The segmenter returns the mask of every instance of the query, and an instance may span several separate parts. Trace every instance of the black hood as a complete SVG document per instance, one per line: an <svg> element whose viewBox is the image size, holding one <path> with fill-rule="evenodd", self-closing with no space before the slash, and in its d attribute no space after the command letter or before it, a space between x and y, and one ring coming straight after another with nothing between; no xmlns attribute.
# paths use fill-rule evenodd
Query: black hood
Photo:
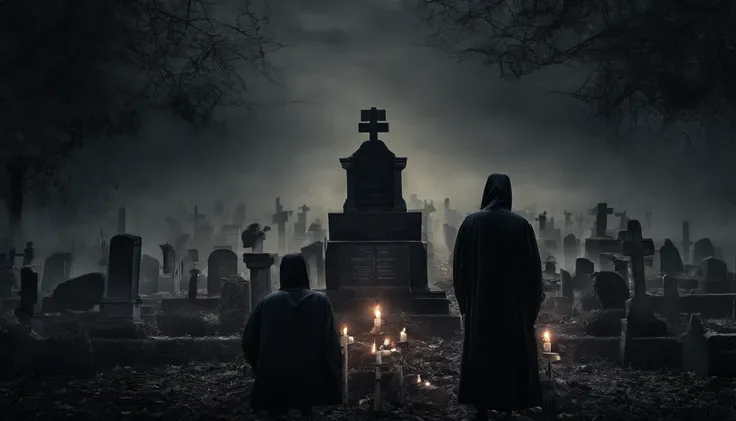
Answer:
<svg viewBox="0 0 736 421"><path fill-rule="evenodd" d="M512 203L512 194L510 178L506 174L493 173L488 178L484 190L481 205L481 209L496 208L510 210Z"/></svg>
<svg viewBox="0 0 736 421"><path fill-rule="evenodd" d="M283 256L280 265L280 290L289 289L310 289L309 276L306 262L301 253L294 253Z"/></svg>

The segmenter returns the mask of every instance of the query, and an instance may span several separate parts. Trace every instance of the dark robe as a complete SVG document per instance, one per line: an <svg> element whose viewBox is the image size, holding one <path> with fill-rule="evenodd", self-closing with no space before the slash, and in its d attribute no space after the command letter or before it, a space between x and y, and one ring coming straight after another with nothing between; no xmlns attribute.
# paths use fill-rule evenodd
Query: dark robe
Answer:
<svg viewBox="0 0 736 421"><path fill-rule="evenodd" d="M509 176L493 173L488 179L484 190L480 211L473 213L466 218L459 229L454 249L453 268L454 289L464 323L464 337L459 394L459 403L503 411L541 406L541 395L538 367L538 350L534 324L542 302L542 283L541 262L534 231L527 220L511 211L511 186Z"/></svg>
<svg viewBox="0 0 736 421"><path fill-rule="evenodd" d="M284 410L308 408L312 406L341 404L341 354L339 338L331 305L326 295L310 290L306 263L301 254L291 254L283 257L280 266L280 290L272 293L263 298L253 311L244 330L242 343L245 358L254 371L255 381L251 404L254 409Z"/></svg>

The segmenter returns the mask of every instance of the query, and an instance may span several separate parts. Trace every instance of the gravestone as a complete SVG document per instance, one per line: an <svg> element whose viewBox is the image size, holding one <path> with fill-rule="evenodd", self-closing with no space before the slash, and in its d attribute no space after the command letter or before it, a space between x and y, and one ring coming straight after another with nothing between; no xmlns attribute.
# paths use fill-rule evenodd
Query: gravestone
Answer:
<svg viewBox="0 0 736 421"><path fill-rule="evenodd" d="M81 311L88 311L103 301L105 290L105 275L101 273L89 273L71 279L58 285L53 292L50 302L44 302L43 312L61 312L66 310Z"/></svg>
<svg viewBox="0 0 736 421"><path fill-rule="evenodd" d="M555 308L556 312L566 315L572 315L574 303L574 286L572 277L569 272L564 269L560 271L561 283L561 297L557 301Z"/></svg>
<svg viewBox="0 0 736 421"><path fill-rule="evenodd" d="M663 274L677 274L684 273L685 269L679 252L674 243L667 238L659 251L660 255L660 272Z"/></svg>
<svg viewBox="0 0 736 421"><path fill-rule="evenodd" d="M600 301L601 305L604 310L611 309L624 309L626 301L630 298L630 294L628 286L621 276L615 272L602 271L595 274L594 285L594 290Z"/></svg>
<svg viewBox="0 0 736 421"><path fill-rule="evenodd" d="M379 299L385 311L395 310L423 314L449 315L449 302L444 292L430 289L428 284L427 245L422 240L422 212L407 212L407 206L403 197L401 172L406 168L407 158L397 156L377 137L379 132L388 132L385 111L374 108L361 111L360 133L369 133L370 137L350 157L339 160L347 176L347 194L342 213L329 213L329 240L326 247L326 289L337 311L352 311Z"/></svg>
<svg viewBox="0 0 736 421"><path fill-rule="evenodd" d="M222 281L225 276L238 276L238 257L236 253L230 250L224 249L219 249L212 252L208 257L207 282L207 293L208 297L217 297L221 295Z"/></svg>
<svg viewBox="0 0 736 421"><path fill-rule="evenodd" d="M140 294L147 295L151 295L158 292L160 269L160 263L155 257L148 255L143 255L141 259L140 278L139 286L140 290Z"/></svg>
<svg viewBox="0 0 736 421"><path fill-rule="evenodd" d="M683 248L684 263L688 264L691 263L690 257L691 253L690 248L692 244L690 237L690 228L689 221L684 220L682 224L682 240L681 244Z"/></svg>
<svg viewBox="0 0 736 421"><path fill-rule="evenodd" d="M545 237L547 226L547 211L544 211L544 212L538 215L535 219L538 223L539 236L542 241Z"/></svg>
<svg viewBox="0 0 736 421"><path fill-rule="evenodd" d="M726 263L713 257L709 257L702 260L701 270L701 274L698 280L698 288L700 292L705 294L718 293L730 293L730 281L728 277L728 272Z"/></svg>
<svg viewBox="0 0 736 421"><path fill-rule="evenodd" d="M44 263L41 284L42 291L47 292L51 292L59 284L68 280L71 272L72 254L65 252L59 252L47 257Z"/></svg>
<svg viewBox="0 0 736 421"><path fill-rule="evenodd" d="M243 253L243 260L246 266L250 271L250 296L251 302L250 309L254 309L261 299L272 292L271 272L272 267L278 255L265 253Z"/></svg>
<svg viewBox="0 0 736 421"><path fill-rule="evenodd" d="M162 292L167 292L173 294L178 294L180 289L180 281L179 277L176 273L176 253L174 247L168 243L160 246L162 253L163 262L161 266L161 270L162 274L159 277L159 281L157 291Z"/></svg>
<svg viewBox="0 0 736 421"><path fill-rule="evenodd" d="M679 319L680 315L679 308L679 279L669 274L662 275L663 295L665 298L665 303L663 312L666 319L669 323L675 324L675 323L679 324Z"/></svg>
<svg viewBox="0 0 736 421"><path fill-rule="evenodd" d="M614 208L609 208L607 203L603 202L604 203L598 203L594 211L595 216L596 214L595 231L595 237L601 238L606 237L607 228L608 216L609 215L613 214Z"/></svg>
<svg viewBox="0 0 736 421"><path fill-rule="evenodd" d="M563 244L565 264L565 268L568 270L575 268L575 263L576 259L580 256L580 240L576 238L575 234L567 234L563 239Z"/></svg>
<svg viewBox="0 0 736 421"><path fill-rule="evenodd" d="M588 259L584 258L577 258L575 262L574 282L576 289L581 290L587 291L591 289L592 285L592 281L591 276L595 271L593 262Z"/></svg>
<svg viewBox="0 0 736 421"><path fill-rule="evenodd" d="M200 272L197 268L192 268L189 272L190 276L188 281L188 285L187 296L189 301L192 302L197 300L198 284L199 276Z"/></svg>
<svg viewBox="0 0 736 421"><path fill-rule="evenodd" d="M325 286L325 259L324 261L325 243L318 241L302 247L301 252L307 264L309 272L309 278L312 284L310 288L317 289L323 289Z"/></svg>
<svg viewBox="0 0 736 421"><path fill-rule="evenodd" d="M693 264L700 265L703 260L709 257L715 257L715 248L710 239L706 238L701 239L696 241L693 245Z"/></svg>
<svg viewBox="0 0 736 421"><path fill-rule="evenodd" d="M18 306L15 310L16 317L21 324L29 324L31 318L35 315L39 296L38 275L29 267L23 267L20 274L21 280L21 288L19 293L20 301Z"/></svg>

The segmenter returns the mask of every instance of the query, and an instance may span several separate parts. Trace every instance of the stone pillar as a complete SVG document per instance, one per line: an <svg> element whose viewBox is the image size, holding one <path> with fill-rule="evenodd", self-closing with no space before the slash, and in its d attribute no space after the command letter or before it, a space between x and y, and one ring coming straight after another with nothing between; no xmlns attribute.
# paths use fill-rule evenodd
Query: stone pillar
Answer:
<svg viewBox="0 0 736 421"><path fill-rule="evenodd" d="M271 292L271 269L278 255L266 253L243 253L243 261L250 272L250 283L251 309L254 309L261 299Z"/></svg>

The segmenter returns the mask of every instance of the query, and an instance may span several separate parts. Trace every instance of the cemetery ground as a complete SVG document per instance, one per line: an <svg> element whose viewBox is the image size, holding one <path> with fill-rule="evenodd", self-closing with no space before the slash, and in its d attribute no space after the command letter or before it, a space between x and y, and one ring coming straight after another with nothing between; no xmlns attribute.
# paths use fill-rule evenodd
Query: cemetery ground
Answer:
<svg viewBox="0 0 736 421"><path fill-rule="evenodd" d="M146 420L150 419L205 420L265 419L264 415L249 411L248 405L253 379L247 366L240 357L225 363L195 363L160 366L143 365L110 367L87 375L43 376L26 376L0 381L0 407L3 420ZM564 359L554 365L554 385L557 409L552 414L533 409L515 415L515 419L528 420L564 419L569 420L736 420L736 379L706 378L679 370L646 371L620 368L615 361L583 357L575 361ZM405 405L400 407L390 395L398 393L395 381L383 389L386 393L381 412L374 413L372 398L373 377L370 350L374 336L355 332L355 343L350 350L350 405L317 409L315 418L330 420L397 419L415 420L472 419L467 408L455 404L462 346L460 337L444 338L429 338L425 341L411 339L405 355ZM541 324L558 325L558 330L573 333L579 329L575 320L544 312L540 317ZM545 394L550 392L550 382L545 382ZM421 376L422 383L416 384L416 375Z"/></svg>

